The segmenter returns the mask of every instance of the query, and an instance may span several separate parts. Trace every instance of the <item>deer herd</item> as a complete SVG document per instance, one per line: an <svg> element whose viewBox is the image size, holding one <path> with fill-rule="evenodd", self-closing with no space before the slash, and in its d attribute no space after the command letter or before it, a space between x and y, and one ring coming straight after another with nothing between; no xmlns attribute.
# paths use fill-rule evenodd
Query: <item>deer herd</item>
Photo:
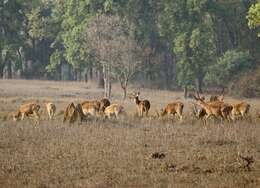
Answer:
<svg viewBox="0 0 260 188"><path fill-rule="evenodd" d="M236 104L232 104L225 102L223 94L215 96L211 96L207 102L204 96L200 96L198 92L195 94L193 94L192 108L192 112L196 119L202 120L205 125L210 117L221 120L221 122L225 121L230 122L235 121L239 119L244 119L248 114L250 109L250 105L245 102L240 102ZM69 103L64 112L63 122L73 123L79 119L81 122L88 119L90 117L96 117L94 118L102 117L110 119L114 117L114 118L118 119L121 114L126 115L125 109L121 104L111 103L108 99L104 98L100 100L84 101L75 105L73 102ZM40 108L39 104L31 102L21 105L18 110L13 116L14 121L22 120L26 117L33 117L39 123L40 117L39 112ZM168 104L160 112L156 111L156 115L150 117L162 117L168 115L178 116L179 120L182 121L183 119L183 115L184 103L179 101L175 101ZM140 117L147 116L151 106L150 100L139 100L140 92L135 92L129 95L129 99L131 99L135 102L137 115ZM45 103L46 109L48 116L49 121L55 118L56 107L54 103L49 102ZM260 118L260 114L258 113L257 117Z"/></svg>

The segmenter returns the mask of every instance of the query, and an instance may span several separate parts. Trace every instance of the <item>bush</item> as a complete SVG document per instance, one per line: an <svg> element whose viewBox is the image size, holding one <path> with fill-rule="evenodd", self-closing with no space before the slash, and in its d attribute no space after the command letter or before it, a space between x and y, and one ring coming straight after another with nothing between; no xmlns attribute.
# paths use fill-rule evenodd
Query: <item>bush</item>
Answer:
<svg viewBox="0 0 260 188"><path fill-rule="evenodd" d="M252 73L252 71L250 71L242 75L241 76L237 81L233 81L229 88L230 94L234 95L234 96L251 98L254 97L260 97L260 68L257 69L257 70Z"/></svg>
<svg viewBox="0 0 260 188"><path fill-rule="evenodd" d="M248 52L236 50L227 50L224 55L218 59L217 63L216 63L210 67L208 72L206 76L206 81L210 84L216 84L220 86L227 86L238 78L237 75L238 75L251 69L255 66L253 59Z"/></svg>

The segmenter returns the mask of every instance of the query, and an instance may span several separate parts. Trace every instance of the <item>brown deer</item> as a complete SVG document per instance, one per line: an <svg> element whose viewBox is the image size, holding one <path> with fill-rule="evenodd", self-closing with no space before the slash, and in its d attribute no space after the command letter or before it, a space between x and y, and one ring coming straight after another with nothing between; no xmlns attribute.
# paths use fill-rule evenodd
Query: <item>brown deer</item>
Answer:
<svg viewBox="0 0 260 188"><path fill-rule="evenodd" d="M112 104L106 108L104 112L105 113L105 117L108 117L110 120L114 115L117 120L119 116L119 115L125 113L123 106L116 104Z"/></svg>
<svg viewBox="0 0 260 188"><path fill-rule="evenodd" d="M90 116L96 117L98 116L100 112L100 108L101 104L100 101L84 101L79 104L78 103L76 107L78 114L79 112L81 122L85 119L89 117Z"/></svg>
<svg viewBox="0 0 260 188"><path fill-rule="evenodd" d="M27 103L20 106L18 111L13 115L13 119L14 121L23 120L25 116L28 117L30 116L34 116L35 120L38 121L39 121L40 117L39 113L40 105L32 102L31 103Z"/></svg>
<svg viewBox="0 0 260 188"><path fill-rule="evenodd" d="M173 103L169 103L165 108L161 110L161 114L159 115L163 116L172 114L173 115L177 114L178 115L180 120L184 119L183 118L182 113L183 115L183 111L184 105L182 102L171 102Z"/></svg>
<svg viewBox="0 0 260 188"><path fill-rule="evenodd" d="M50 120L53 119L56 111L56 107L53 103L49 102L47 103L45 103L46 108L48 115L48 116Z"/></svg>
<svg viewBox="0 0 260 188"><path fill-rule="evenodd" d="M224 100L224 89L223 87L221 94L222 95L212 95L210 98L210 102L218 101L223 102Z"/></svg>
<svg viewBox="0 0 260 188"><path fill-rule="evenodd" d="M78 118L78 112L73 102L72 103L68 103L70 104L66 107L64 114L63 123L65 123L68 119L69 123L74 123Z"/></svg>
<svg viewBox="0 0 260 188"><path fill-rule="evenodd" d="M141 100L139 99L140 93L141 92L139 92L131 94L129 98L131 99L135 99L134 100L136 104L138 116L143 117L144 112L147 117L148 115L148 113L151 106L149 101L147 100Z"/></svg>
<svg viewBox="0 0 260 188"><path fill-rule="evenodd" d="M104 98L100 100L100 110L98 111L103 112L104 112L106 107L110 106L111 103L110 102L107 98Z"/></svg>
<svg viewBox="0 0 260 188"><path fill-rule="evenodd" d="M240 102L240 103L233 105L232 104L233 108L231 112L232 116L232 120L236 120L237 117L240 117L241 119L245 118L245 117L248 113L250 109L250 105L248 103L244 102Z"/></svg>
<svg viewBox="0 0 260 188"><path fill-rule="evenodd" d="M229 120L230 118L230 114L233 107L230 105L220 101L206 102L203 100L206 98L201 98L198 93L198 97L194 95L194 99L198 102L197 103L202 109L196 117L203 118L205 124L208 119L208 118L212 116L216 118L221 118L221 120Z"/></svg>

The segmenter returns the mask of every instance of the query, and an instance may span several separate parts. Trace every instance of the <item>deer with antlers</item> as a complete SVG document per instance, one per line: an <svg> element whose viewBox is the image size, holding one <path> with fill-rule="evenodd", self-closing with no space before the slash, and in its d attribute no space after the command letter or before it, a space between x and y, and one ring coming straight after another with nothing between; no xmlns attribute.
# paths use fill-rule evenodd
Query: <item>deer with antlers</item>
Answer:
<svg viewBox="0 0 260 188"><path fill-rule="evenodd" d="M148 115L148 113L151 106L149 101L147 100L141 100L139 99L140 93L140 92L135 93L135 92L131 94L130 94L129 98L131 99L135 99L134 100L136 104L138 116L143 117L144 112L147 117Z"/></svg>
<svg viewBox="0 0 260 188"><path fill-rule="evenodd" d="M224 89L223 87L221 94L222 95L214 95L210 96L210 102L218 101L223 102L224 100Z"/></svg>
<svg viewBox="0 0 260 188"><path fill-rule="evenodd" d="M200 96L198 92L196 97L194 94L194 98L197 102L198 103L194 104L194 108L196 108L195 106L196 104L200 106L201 108L199 112L200 113L196 113L196 117L199 118L203 118L205 124L209 117L221 118L221 120L226 120L230 121L230 114L233 108L232 106L228 104L223 102L224 101L219 101L205 102L205 98Z"/></svg>

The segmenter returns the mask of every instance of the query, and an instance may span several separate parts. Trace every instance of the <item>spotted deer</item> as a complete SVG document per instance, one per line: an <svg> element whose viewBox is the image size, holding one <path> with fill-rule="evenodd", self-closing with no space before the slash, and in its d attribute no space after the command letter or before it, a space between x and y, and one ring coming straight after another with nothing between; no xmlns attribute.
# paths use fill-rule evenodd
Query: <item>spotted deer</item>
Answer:
<svg viewBox="0 0 260 188"><path fill-rule="evenodd" d="M118 104L112 104L106 108L104 112L105 116L106 117L110 119L114 116L117 120L120 114L124 114L125 113L124 108L124 107Z"/></svg>
<svg viewBox="0 0 260 188"><path fill-rule="evenodd" d="M45 103L46 108L48 115L48 116L50 120L53 119L56 111L56 107L53 103L49 102L47 103Z"/></svg>
<svg viewBox="0 0 260 188"><path fill-rule="evenodd" d="M194 99L198 102L195 104L199 105L201 108L200 112L197 115L197 117L202 118L204 121L205 124L206 122L209 118L210 117L220 118L222 120L226 120L230 121L230 114L233 107L232 106L228 104L223 102L224 101L220 101L204 102L205 98L201 98L198 93L196 97L194 94ZM196 105L192 107L196 108L195 107Z"/></svg>
<svg viewBox="0 0 260 188"><path fill-rule="evenodd" d="M17 112L13 115L13 120L15 121L22 120L26 117L28 117L33 116L36 121L38 122L40 118L39 112L40 108L40 105L32 102L24 104L22 104L19 108Z"/></svg>
<svg viewBox="0 0 260 188"><path fill-rule="evenodd" d="M162 108L161 112L160 116L171 115L169 114L176 115L176 113L181 121L183 118L183 112L184 104L182 102L176 101L178 102L174 102L167 104L167 105L163 110Z"/></svg>
<svg viewBox="0 0 260 188"><path fill-rule="evenodd" d="M74 123L78 118L78 112L74 103L72 101L66 108L64 114L63 123L65 123L68 119L69 123Z"/></svg>
<svg viewBox="0 0 260 188"><path fill-rule="evenodd" d="M241 119L245 118L245 117L248 113L250 109L250 104L249 104L245 102L242 102L232 105L233 107L232 112L231 110L232 119L235 120L238 118L242 118Z"/></svg>
<svg viewBox="0 0 260 188"><path fill-rule="evenodd" d="M148 113L151 106L149 101L147 100L141 100L139 99L140 93L140 92L135 93L135 92L129 96L130 99L134 99L136 105L137 111L139 117L143 117L144 112L147 117L148 115Z"/></svg>

